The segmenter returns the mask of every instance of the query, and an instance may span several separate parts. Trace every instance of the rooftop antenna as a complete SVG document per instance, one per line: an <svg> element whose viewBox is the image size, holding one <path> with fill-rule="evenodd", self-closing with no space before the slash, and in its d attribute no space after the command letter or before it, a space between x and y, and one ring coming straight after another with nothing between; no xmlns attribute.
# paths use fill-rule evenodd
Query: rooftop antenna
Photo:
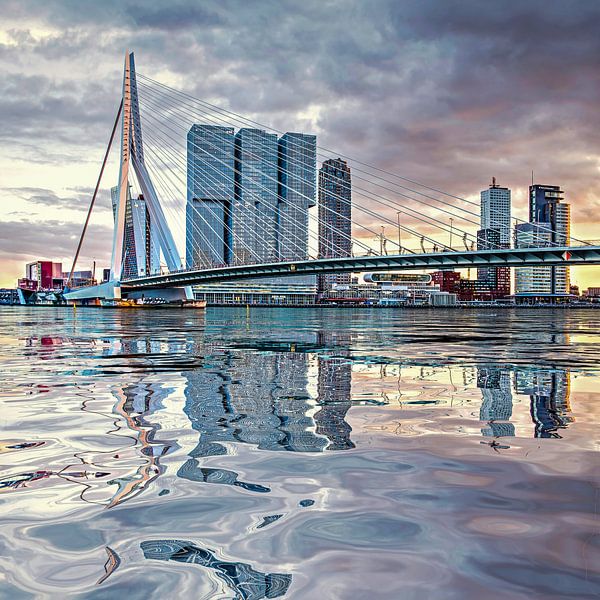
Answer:
<svg viewBox="0 0 600 600"><path fill-rule="evenodd" d="M534 183L534 171L532 168L531 175L531 184L533 187Z"/></svg>
<svg viewBox="0 0 600 600"><path fill-rule="evenodd" d="M492 186L493 188L497 187L496 184L496 177L492 177Z"/></svg>

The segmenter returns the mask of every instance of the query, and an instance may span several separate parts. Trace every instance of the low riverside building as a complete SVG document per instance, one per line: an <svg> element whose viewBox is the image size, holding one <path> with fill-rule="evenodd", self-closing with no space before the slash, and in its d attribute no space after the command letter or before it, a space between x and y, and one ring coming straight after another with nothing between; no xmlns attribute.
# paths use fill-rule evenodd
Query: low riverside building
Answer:
<svg viewBox="0 0 600 600"><path fill-rule="evenodd" d="M274 305L313 305L316 301L317 287L316 276L308 276L262 279L252 279L235 282L209 283L198 285L193 287L195 299L200 300L206 300L208 304L228 305L235 304Z"/></svg>
<svg viewBox="0 0 600 600"><path fill-rule="evenodd" d="M359 305L399 306L406 305L449 305L456 304L457 295L440 290L440 285L432 283L432 276L428 274L413 274L389 272L381 273L365 273L355 278L351 284L345 285L333 285L331 289L323 292L319 299L320 303L343 305L353 304Z"/></svg>

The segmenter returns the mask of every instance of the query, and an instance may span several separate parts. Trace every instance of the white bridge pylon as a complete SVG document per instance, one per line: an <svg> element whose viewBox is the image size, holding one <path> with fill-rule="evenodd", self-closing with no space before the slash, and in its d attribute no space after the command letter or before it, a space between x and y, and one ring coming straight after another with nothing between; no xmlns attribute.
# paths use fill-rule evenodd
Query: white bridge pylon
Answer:
<svg viewBox="0 0 600 600"><path fill-rule="evenodd" d="M142 134L135 70L134 54L127 52L125 60L122 96L123 106L121 117L121 144L118 195L113 242L110 281L120 282L123 269L123 251L125 231L125 217L130 168L132 167L141 188L149 212L153 230L169 271L175 271L182 268L176 245L144 161Z"/></svg>
<svg viewBox="0 0 600 600"><path fill-rule="evenodd" d="M68 291L64 294L67 300L81 300L98 298L113 299L121 298L121 281L123 273L126 209L128 196L130 169L132 168L142 192L150 218L152 238L162 252L167 268L170 272L181 270L183 266L175 242L144 161L142 133L135 68L134 52L126 52L122 91L122 102L120 111L121 129L120 162L115 215L110 274L110 281L101 284ZM151 294L170 299L193 300L192 287L186 286L168 290L158 291Z"/></svg>

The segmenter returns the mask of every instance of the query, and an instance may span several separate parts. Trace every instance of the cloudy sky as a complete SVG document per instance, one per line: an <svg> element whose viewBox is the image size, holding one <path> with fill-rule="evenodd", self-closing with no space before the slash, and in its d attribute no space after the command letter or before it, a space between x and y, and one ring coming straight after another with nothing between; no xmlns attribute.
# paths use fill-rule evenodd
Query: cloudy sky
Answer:
<svg viewBox="0 0 600 600"><path fill-rule="evenodd" d="M572 207L573 235L582 239L600 239L600 3L596 0L505 0L501 2L458 0L274 0L164 1L0 0L0 286L13 286L26 261L41 258L68 261L75 247L119 101L123 59L126 48L135 52L139 72L277 128L315 132L323 146L473 201L493 176L513 190L514 215L526 218L526 189L534 169L536 182L561 185ZM85 269L95 258L101 267L109 262L112 217L107 189L116 182L116 162L111 161L79 266ZM599 270L575 271L574 279L583 286L600 281Z"/></svg>

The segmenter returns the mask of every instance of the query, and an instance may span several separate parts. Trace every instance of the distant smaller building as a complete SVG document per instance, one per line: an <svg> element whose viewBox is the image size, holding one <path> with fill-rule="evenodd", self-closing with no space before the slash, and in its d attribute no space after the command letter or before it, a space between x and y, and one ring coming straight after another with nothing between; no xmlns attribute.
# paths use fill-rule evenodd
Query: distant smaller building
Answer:
<svg viewBox="0 0 600 600"><path fill-rule="evenodd" d="M433 285L439 286L440 291L458 294L460 291L460 285L461 277L459 272L447 270L433 272L431 275Z"/></svg>
<svg viewBox="0 0 600 600"><path fill-rule="evenodd" d="M27 264L25 270L25 278L19 280L18 287L22 289L33 290L55 290L62 289L63 285L62 268L62 263L55 263L51 261L43 260L39 260Z"/></svg>

